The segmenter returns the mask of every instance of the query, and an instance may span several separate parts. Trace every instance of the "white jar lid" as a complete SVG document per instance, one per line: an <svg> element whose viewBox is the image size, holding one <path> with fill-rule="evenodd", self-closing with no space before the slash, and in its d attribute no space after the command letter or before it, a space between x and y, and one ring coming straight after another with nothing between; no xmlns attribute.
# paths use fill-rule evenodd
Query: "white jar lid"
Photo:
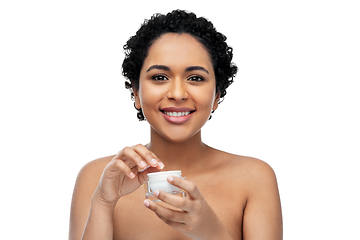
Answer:
<svg viewBox="0 0 360 240"><path fill-rule="evenodd" d="M147 175L149 179L149 181L156 180L167 179L167 177L172 176L181 177L181 170L175 170L173 171L164 171L152 173L148 173Z"/></svg>

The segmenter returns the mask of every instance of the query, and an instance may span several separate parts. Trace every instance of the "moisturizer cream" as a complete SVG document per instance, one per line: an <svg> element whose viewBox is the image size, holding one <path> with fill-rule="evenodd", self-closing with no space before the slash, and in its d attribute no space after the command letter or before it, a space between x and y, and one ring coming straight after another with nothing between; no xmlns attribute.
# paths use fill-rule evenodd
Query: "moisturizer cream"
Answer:
<svg viewBox="0 0 360 240"><path fill-rule="evenodd" d="M177 171L165 171L147 174L148 178L145 182L145 186L146 198L152 201L160 201L159 199L154 196L153 192L156 190L161 190L171 194L177 195L183 197L185 197L185 191L175 186L170 184L167 180L168 176L173 176L185 179L181 174L182 174L180 170L175 170Z"/></svg>

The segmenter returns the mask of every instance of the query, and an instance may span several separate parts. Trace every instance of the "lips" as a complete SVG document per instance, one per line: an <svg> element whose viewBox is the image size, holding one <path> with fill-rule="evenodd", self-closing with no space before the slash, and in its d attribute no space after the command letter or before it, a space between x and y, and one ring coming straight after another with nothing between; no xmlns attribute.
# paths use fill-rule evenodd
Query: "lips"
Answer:
<svg viewBox="0 0 360 240"><path fill-rule="evenodd" d="M195 112L195 110L190 108L180 107L166 107L168 108L164 108L160 109L165 119L169 122L175 124L180 124L184 123L190 119L192 115L193 112Z"/></svg>

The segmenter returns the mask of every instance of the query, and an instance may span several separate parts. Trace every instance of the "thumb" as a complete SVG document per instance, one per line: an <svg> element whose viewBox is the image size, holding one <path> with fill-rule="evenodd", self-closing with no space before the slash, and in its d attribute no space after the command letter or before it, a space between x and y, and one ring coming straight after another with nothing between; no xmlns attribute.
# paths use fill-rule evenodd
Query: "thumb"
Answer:
<svg viewBox="0 0 360 240"><path fill-rule="evenodd" d="M149 167L146 169L138 173L138 177L140 184L143 184L147 179L147 175L148 173L159 172L160 170L158 168L154 167L150 167L152 166Z"/></svg>

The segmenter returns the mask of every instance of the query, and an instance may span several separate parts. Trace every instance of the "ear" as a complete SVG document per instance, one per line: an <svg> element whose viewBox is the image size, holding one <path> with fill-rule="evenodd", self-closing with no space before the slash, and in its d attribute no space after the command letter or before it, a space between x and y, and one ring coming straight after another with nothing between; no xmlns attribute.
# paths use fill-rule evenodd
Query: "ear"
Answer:
<svg viewBox="0 0 360 240"><path fill-rule="evenodd" d="M133 87L133 91L135 100L135 107L138 109L142 108L141 107L141 103L140 101L138 89L134 89Z"/></svg>
<svg viewBox="0 0 360 240"><path fill-rule="evenodd" d="M220 97L220 93L216 93L215 100L214 101L212 110L215 111L218 107Z"/></svg>

